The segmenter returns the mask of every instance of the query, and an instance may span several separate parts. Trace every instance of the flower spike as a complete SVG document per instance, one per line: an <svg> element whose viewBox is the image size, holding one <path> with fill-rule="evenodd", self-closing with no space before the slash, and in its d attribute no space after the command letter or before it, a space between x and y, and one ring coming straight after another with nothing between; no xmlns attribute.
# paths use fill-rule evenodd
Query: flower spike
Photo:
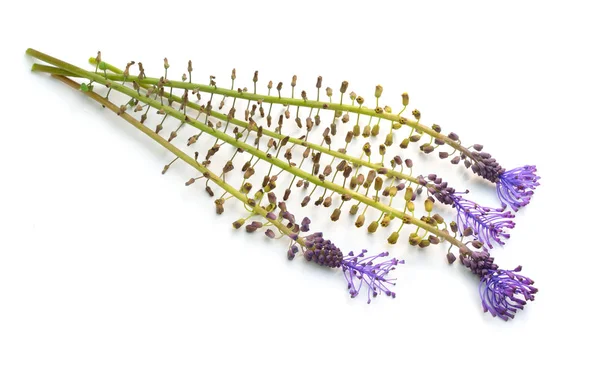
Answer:
<svg viewBox="0 0 600 389"><path fill-rule="evenodd" d="M484 312L489 312L495 317L497 316L506 321L513 318L517 310L522 310L528 301L533 301L538 290L535 286L531 286L535 283L530 278L517 274L523 268L519 266L512 271L499 269L495 271L490 271L482 277L479 288Z"/></svg>
<svg viewBox="0 0 600 389"><path fill-rule="evenodd" d="M534 189L538 186L540 177L535 174L537 170L535 165L528 165L506 171L498 175L497 183L497 193L499 198L504 206L510 205L515 212L521 207L526 206L530 201L534 193Z"/></svg>

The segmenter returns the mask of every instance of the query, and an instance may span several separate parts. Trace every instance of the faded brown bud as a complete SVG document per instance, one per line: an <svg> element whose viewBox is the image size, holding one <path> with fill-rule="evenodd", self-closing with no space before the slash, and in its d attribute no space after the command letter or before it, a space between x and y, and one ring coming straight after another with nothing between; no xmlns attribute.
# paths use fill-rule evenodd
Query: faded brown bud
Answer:
<svg viewBox="0 0 600 389"><path fill-rule="evenodd" d="M381 85L377 85L375 89L375 96L376 98L380 98L382 94L383 91L383 87Z"/></svg>
<svg viewBox="0 0 600 389"><path fill-rule="evenodd" d="M348 83L347 81L343 81L341 85L340 90L341 93L345 93L346 92L348 87Z"/></svg>
<svg viewBox="0 0 600 389"><path fill-rule="evenodd" d="M365 217L362 213L361 216L360 214L355 222L355 226L358 228L362 227L364 225L365 219Z"/></svg>
<svg viewBox="0 0 600 389"><path fill-rule="evenodd" d="M396 231L395 230L388 238L388 243L391 244L396 244L398 240L399 236L399 233Z"/></svg>
<svg viewBox="0 0 600 389"><path fill-rule="evenodd" d="M372 221L368 227L368 232L371 233L375 233L377 230L379 226L379 223L377 221Z"/></svg>
<svg viewBox="0 0 600 389"><path fill-rule="evenodd" d="M407 106L409 103L409 96L406 92L402 94L402 102L403 106Z"/></svg>

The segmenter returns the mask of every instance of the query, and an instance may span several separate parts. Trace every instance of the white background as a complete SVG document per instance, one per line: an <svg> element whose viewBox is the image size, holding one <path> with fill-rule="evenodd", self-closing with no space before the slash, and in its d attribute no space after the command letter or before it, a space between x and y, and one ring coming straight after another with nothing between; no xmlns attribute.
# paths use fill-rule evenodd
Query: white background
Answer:
<svg viewBox="0 0 600 389"><path fill-rule="evenodd" d="M2 24L2 136L0 150L0 388L332 387L523 387L592 387L598 358L597 281L597 208L598 86L598 14L592 1L414 2L195 2L183 6L172 2L29 2L5 5ZM369 236L345 217L333 226L318 209L308 210L316 226L346 250L390 251L408 262L398 270L397 299L377 298L370 306L361 298L349 299L341 273L326 271L302 260L286 261L284 241L269 241L229 227L240 216L233 209L218 217L201 188L183 187L191 172L180 164L163 177L160 172L169 155L134 129L83 96L44 75L29 73L32 60L23 54L28 46L85 67L87 58L101 49L106 60L122 65L132 59L144 61L149 74L160 71L164 55L183 73L188 59L193 59L196 77L227 80L231 67L237 67L239 80L250 81L253 71L259 68L263 91L267 79L288 81L293 73L311 89L318 74L336 91L342 79L350 79L350 88L370 98L374 85L384 84L384 103L398 108L402 91L410 92L412 106L421 110L425 124L438 123L468 142L480 142L507 168L536 163L542 179L531 205L518 213L513 235L506 247L493 251L497 261L505 269L521 264L540 290L536 300L508 324L481 311L476 279L457 264L448 267L441 247L422 252L406 245L387 246L385 233ZM429 166L461 187L470 187L478 200L494 205L493 187L442 161L426 162L413 148L408 152L419 166Z"/></svg>

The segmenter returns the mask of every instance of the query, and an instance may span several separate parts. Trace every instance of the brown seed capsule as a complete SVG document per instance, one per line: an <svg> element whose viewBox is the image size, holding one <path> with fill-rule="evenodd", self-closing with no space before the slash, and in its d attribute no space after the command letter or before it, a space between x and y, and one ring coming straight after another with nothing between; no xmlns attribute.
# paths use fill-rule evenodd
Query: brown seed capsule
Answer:
<svg viewBox="0 0 600 389"><path fill-rule="evenodd" d="M457 222L452 221L451 223L450 221L450 227L452 231L452 232L456 233L458 231L458 227L456 223Z"/></svg>
<svg viewBox="0 0 600 389"><path fill-rule="evenodd" d="M356 176L358 185L363 185L364 181L365 183L365 178L363 174L359 174Z"/></svg>
<svg viewBox="0 0 600 389"><path fill-rule="evenodd" d="M293 75L291 83L292 88L293 87L295 87L297 82L297 76L295 75Z"/></svg>
<svg viewBox="0 0 600 389"><path fill-rule="evenodd" d="M216 201L215 199L216 213L218 214L222 214L224 211L223 203L224 203L223 199L217 199ZM209 186L208 188L207 186L207 192L208 190Z"/></svg>
<svg viewBox="0 0 600 389"><path fill-rule="evenodd" d="M412 168L413 166L413 161L410 159L405 159L405 164L408 168Z"/></svg>
<svg viewBox="0 0 600 389"><path fill-rule="evenodd" d="M361 216L360 214L355 222L355 226L358 228L362 227L364 225L365 219L365 217L362 213Z"/></svg>
<svg viewBox="0 0 600 389"><path fill-rule="evenodd" d="M398 240L399 236L399 233L396 231L395 230L388 238L388 243L391 244L396 244Z"/></svg>
<svg viewBox="0 0 600 389"><path fill-rule="evenodd" d="M388 227L391 221L391 219L390 215L386 214L382 219L380 223L383 228Z"/></svg>
<svg viewBox="0 0 600 389"><path fill-rule="evenodd" d="M350 189L353 190L357 187L358 183L357 181L357 177L352 177L350 181Z"/></svg>
<svg viewBox="0 0 600 389"><path fill-rule="evenodd" d="M423 152L427 154L428 154L434 151L434 147L430 144L425 144L420 147Z"/></svg>
<svg viewBox="0 0 600 389"><path fill-rule="evenodd" d="M291 189L287 188L284 193L283 200L286 201L288 200L291 193Z"/></svg>
<svg viewBox="0 0 600 389"><path fill-rule="evenodd" d="M323 206L325 207L329 207L330 206L332 202L332 198L329 196L325 198L323 202Z"/></svg>
<svg viewBox="0 0 600 389"><path fill-rule="evenodd" d="M323 175L327 177L328 176L331 174L332 170L332 169L331 165L327 165L324 170L323 173Z"/></svg>
<svg viewBox="0 0 600 389"><path fill-rule="evenodd" d="M409 140L412 142L416 142L420 140L421 136L421 135L416 134L411 136L410 135Z"/></svg>
<svg viewBox="0 0 600 389"><path fill-rule="evenodd" d="M346 178L348 178L350 175L352 171L352 167L348 165L346 165L344 169L343 176Z"/></svg>
<svg viewBox="0 0 600 389"><path fill-rule="evenodd" d="M349 116L347 113L342 116L342 121L343 123L347 123L349 120Z"/></svg>
<svg viewBox="0 0 600 389"><path fill-rule="evenodd" d="M409 244L412 244L410 245L415 246L419 244L421 240L417 233L411 233L409 236Z"/></svg>
<svg viewBox="0 0 600 389"><path fill-rule="evenodd" d="M428 247L430 245L430 241L428 240L421 240L419 243L419 247L424 248Z"/></svg>
<svg viewBox="0 0 600 389"><path fill-rule="evenodd" d="M303 180L299 180L298 182L297 180L296 187L300 188L298 187L301 187L303 184Z"/></svg>
<svg viewBox="0 0 600 389"><path fill-rule="evenodd" d="M331 135L334 136L336 135L337 131L337 127L336 123L332 123L330 127L331 129Z"/></svg>
<svg viewBox="0 0 600 389"><path fill-rule="evenodd" d="M205 188L207 193L208 193L210 197L213 197L214 195L214 193L211 187L210 186L206 186L206 188Z"/></svg>
<svg viewBox="0 0 600 389"><path fill-rule="evenodd" d="M338 208L336 208L331 215L330 219L333 221L335 221L339 220L340 214L341 214L341 210Z"/></svg>
<svg viewBox="0 0 600 389"><path fill-rule="evenodd" d="M379 124L375 124L372 129L371 134L373 136L377 136L379 134L380 128Z"/></svg>
<svg viewBox="0 0 600 389"><path fill-rule="evenodd" d="M343 201L350 201L352 199L352 195L347 193L345 193L341 195L342 202Z"/></svg>
<svg viewBox="0 0 600 389"><path fill-rule="evenodd" d="M232 223L233 227L233 228L238 229L245 223L245 219L241 218L243 219L239 219Z"/></svg>
<svg viewBox="0 0 600 389"><path fill-rule="evenodd" d="M375 233L377 230L379 226L379 223L377 221L372 221L368 227L368 232L371 233Z"/></svg>
<svg viewBox="0 0 600 389"><path fill-rule="evenodd" d="M386 136L384 144L389 147L390 146L392 146L393 142L393 135L392 133L388 133Z"/></svg>
<svg viewBox="0 0 600 389"><path fill-rule="evenodd" d="M375 180L375 184L374 187L376 191L382 190L381 189L383 184L383 180L382 178L378 176Z"/></svg>
<svg viewBox="0 0 600 389"><path fill-rule="evenodd" d="M406 92L402 94L402 102L403 106L407 106L409 103L409 96Z"/></svg>
<svg viewBox="0 0 600 389"><path fill-rule="evenodd" d="M449 156L448 152L441 151L440 153L439 151L439 157L440 159L444 159L448 157Z"/></svg>
<svg viewBox="0 0 600 389"><path fill-rule="evenodd" d="M282 88L283 84L282 82L279 82L276 88L278 92L280 92Z"/></svg>
<svg viewBox="0 0 600 389"><path fill-rule="evenodd" d="M301 203L301 206L304 207L308 204L310 200L310 196L305 196Z"/></svg>
<svg viewBox="0 0 600 389"><path fill-rule="evenodd" d="M369 137L371 134L371 127L368 125L366 125L363 130L362 136L365 137Z"/></svg>
<svg viewBox="0 0 600 389"><path fill-rule="evenodd" d="M343 81L341 85L340 90L341 93L345 93L346 92L348 87L348 83L347 81Z"/></svg>

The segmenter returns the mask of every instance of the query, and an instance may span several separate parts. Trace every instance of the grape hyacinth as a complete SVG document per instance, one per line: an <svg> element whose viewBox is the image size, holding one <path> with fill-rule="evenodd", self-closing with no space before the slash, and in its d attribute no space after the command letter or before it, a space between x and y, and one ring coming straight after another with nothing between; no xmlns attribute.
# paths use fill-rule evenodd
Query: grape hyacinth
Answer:
<svg viewBox="0 0 600 389"><path fill-rule="evenodd" d="M345 211L354 218L357 229L366 226L369 233L376 233L378 229L393 229L386 241L395 245L406 231L409 244L423 249L440 244L450 245L446 259L452 264L459 256L461 264L479 277L487 291L481 295L485 310L506 320L533 298L537 290L529 279L511 272L499 269L487 249L509 237L507 230L514 227L513 214L506 206L515 210L528 203L539 180L534 165L506 171L480 146L463 147L456 134L442 135L440 126L426 127L419 123L421 112L413 109L414 122L401 116L408 103L408 95L402 94L403 110L393 115L391 107L378 105L383 89L379 84L375 89L376 109L364 107L365 99L353 92L348 94L352 104L343 104L348 82L341 83L339 104L333 102L333 89L326 87L327 100L320 100L322 77L317 78L316 100L310 100L306 91L300 93L301 99L294 99L297 76L292 77L291 99L282 94L283 83L268 81L268 95L257 95L258 72L253 73L253 91L235 86L236 70L231 72L231 88L218 87L215 76L210 76L210 85L192 83L192 61L180 81L174 81L168 75L169 61L164 60L164 77L153 78L145 74L142 63L138 62L139 75L131 75L131 68L136 62L129 62L123 70L102 61L100 53L89 61L96 66L95 71L88 71L30 48L26 53L53 66L34 64L32 70L48 73L107 108L151 138L176 157L162 168L164 175L173 163L185 163L198 174L186 182L187 187L199 181L214 202L217 214L223 214L231 201L241 201L244 214L231 225L252 235L261 229L268 239L290 238L287 256L291 261L300 251L307 261L329 268L341 268L346 279L350 296L355 298L361 290L367 290L367 303L380 294L396 297L390 288L395 284L389 273L405 261L387 258L387 252L367 257L365 249L357 255L351 252L346 255L320 232L308 234L311 222L308 217L297 219L288 208L288 200L301 199L300 206L314 205L332 209L330 220L335 224ZM421 144L421 150L427 154L444 145L461 153L450 161L455 164L461 160L477 174L496 184L504 209L483 207L463 197L469 191L457 192L434 173L425 177L413 175L413 160L397 155L390 161L389 154L394 142L394 132L406 126L412 131L400 145L403 150L411 142L418 142L425 133L429 143ZM456 208L456 220L449 223L433 210L435 200ZM291 116L302 135L286 134L282 124ZM353 140L361 138L372 138L362 146L360 156L350 147ZM357 114L355 125L344 135L343 125L350 122L350 114ZM425 189L429 194L420 210L416 199ZM382 140L376 138L386 123L391 127ZM439 151L440 160L451 156L447 151ZM244 121L236 118L236 109L243 112ZM84 79L83 83L75 82L72 78ZM189 147L187 152L178 147Z"/></svg>
<svg viewBox="0 0 600 389"><path fill-rule="evenodd" d="M529 278L516 273L520 272L523 267L519 266L512 271L506 270L491 270L486 274L482 276L479 289L484 312L489 312L495 317L497 316L506 321L513 318L517 310L522 310L528 301L533 301L538 290L535 286L531 286L535 283Z"/></svg>
<svg viewBox="0 0 600 389"><path fill-rule="evenodd" d="M468 235L472 234L480 241L486 244L489 248L493 248L493 242L504 245L503 239L508 239L511 235L504 230L514 228L515 224L512 220L515 215L503 208L493 208L481 206L473 201L466 199L461 196L470 192L457 192L439 177L432 174L427 177L419 177L420 183L427 186L429 191L436 199L445 204L452 205L457 211L456 223L459 231L464 235Z"/></svg>
<svg viewBox="0 0 600 389"><path fill-rule="evenodd" d="M389 253L385 252L372 256L365 256L366 250L363 249L360 254L356 255L351 251L345 257L339 248L329 240L324 239L322 232L317 232L305 237L305 249L303 250L305 259L310 262L314 262L320 265L335 268L341 267L348 283L348 289L352 299L358 295L364 284L367 291L367 303L371 303L371 297L375 298L382 293L388 296L395 298L396 294L389 289L389 287L395 285L395 279L388 278L389 273L394 270L398 264L404 264L404 260L398 260L395 258L383 261L376 261L380 258L387 257Z"/></svg>
<svg viewBox="0 0 600 389"><path fill-rule="evenodd" d="M474 274L480 277L479 291L484 312L489 312L493 317L497 316L504 320L513 319L517 311L523 309L527 301L534 301L535 295L539 290L533 286L534 281L527 277L518 274L522 269L521 265L511 271L500 269L494 262L494 258L490 257L489 252L485 249L481 251L464 252L460 254L461 263L466 267Z"/></svg>
<svg viewBox="0 0 600 389"><path fill-rule="evenodd" d="M536 175L536 166L527 165L522 167L517 168L507 171L505 171L498 175L497 184L497 194L505 208L508 204L512 209L516 211L521 207L526 206L530 201L534 193L533 191L539 184L540 177Z"/></svg>

